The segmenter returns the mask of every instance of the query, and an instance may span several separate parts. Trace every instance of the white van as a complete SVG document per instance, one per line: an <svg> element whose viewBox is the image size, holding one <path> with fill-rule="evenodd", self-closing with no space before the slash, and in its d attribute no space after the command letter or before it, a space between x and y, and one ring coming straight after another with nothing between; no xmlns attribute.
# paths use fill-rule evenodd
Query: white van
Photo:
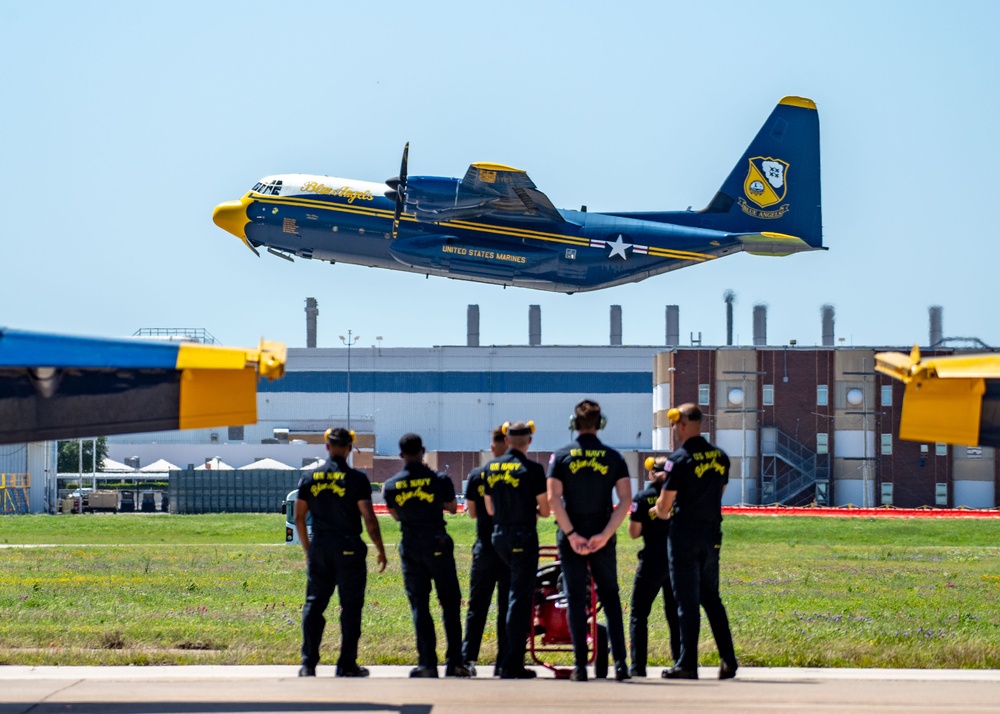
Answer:
<svg viewBox="0 0 1000 714"><path fill-rule="evenodd" d="M295 525L295 504L298 494L298 488L288 493L282 508L282 513L285 514L285 540L286 544L301 544ZM312 537L311 514L307 512L306 517L307 532L310 538Z"/></svg>

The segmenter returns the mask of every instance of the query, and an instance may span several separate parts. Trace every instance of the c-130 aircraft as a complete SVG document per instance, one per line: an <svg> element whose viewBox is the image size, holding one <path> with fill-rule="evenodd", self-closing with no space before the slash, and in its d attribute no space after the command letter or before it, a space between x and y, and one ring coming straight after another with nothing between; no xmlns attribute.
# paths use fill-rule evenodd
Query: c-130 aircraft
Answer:
<svg viewBox="0 0 1000 714"><path fill-rule="evenodd" d="M791 96L782 98L707 207L698 211L595 213L557 209L522 170L495 163L473 163L463 178L407 176L408 146L404 150L399 174L384 184L316 175L288 174L263 177L241 199L220 204L213 211L214 223L241 239L257 255L259 246L290 261L293 256L573 294L640 281L652 276L740 252L776 256L823 249L822 232L818 114L813 100Z"/></svg>

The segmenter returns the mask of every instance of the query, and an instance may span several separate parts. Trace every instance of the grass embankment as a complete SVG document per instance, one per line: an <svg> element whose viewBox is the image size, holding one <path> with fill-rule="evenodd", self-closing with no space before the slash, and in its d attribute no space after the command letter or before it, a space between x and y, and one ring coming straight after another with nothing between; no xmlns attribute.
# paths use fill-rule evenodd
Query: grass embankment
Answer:
<svg viewBox="0 0 1000 714"><path fill-rule="evenodd" d="M0 664L296 663L301 642L300 615L304 591L304 564L300 548L284 546L281 515L224 515L176 516L121 514L114 516L24 516L0 518L0 544L57 544L55 548L0 548ZM741 662L764 666L1000 667L1000 559L1000 521L901 520L731 517L726 522L721 584ZM390 564L384 574L370 572L360 657L364 663L409 664L416 661L413 631L396 551L390 548ZM474 525L469 518L449 517L463 590L466 594ZM638 545L621 532L618 550L622 599L627 608ZM650 665L668 665L667 637L658 602L651 618ZM332 661L339 645L336 607L330 606L324 653ZM702 664L717 662L706 622L702 624ZM480 661L492 661L496 634L489 624ZM381 518L386 543L398 543L398 529L391 519ZM552 521L541 525L542 543L554 543ZM444 650L438 613L439 650Z"/></svg>

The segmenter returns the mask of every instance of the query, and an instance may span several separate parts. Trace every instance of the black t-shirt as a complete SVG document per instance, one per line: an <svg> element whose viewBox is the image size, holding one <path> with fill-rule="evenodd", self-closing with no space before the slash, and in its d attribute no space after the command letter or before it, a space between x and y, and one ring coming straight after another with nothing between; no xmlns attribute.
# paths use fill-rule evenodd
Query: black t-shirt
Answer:
<svg viewBox="0 0 1000 714"><path fill-rule="evenodd" d="M637 493L634 497L630 512L630 520L642 525L642 535L644 546L638 553L640 560L651 563L658 562L667 563L667 536L669 531L670 521L657 518L655 514L650 515L650 509L654 507L664 483L659 482L650 485Z"/></svg>
<svg viewBox="0 0 1000 714"><path fill-rule="evenodd" d="M492 547L491 540L493 529L493 519L486 510L484 497L485 493L485 484L483 478L483 466L470 472L468 477L465 495L467 505L474 502L476 510L476 529L477 537L482 544Z"/></svg>
<svg viewBox="0 0 1000 714"><path fill-rule="evenodd" d="M699 435L688 439L681 448L676 450L668 457L666 465L667 477L663 488L677 493L671 519L673 527L717 529L722 523L721 504L724 489L728 482L730 460L725 453Z"/></svg>
<svg viewBox="0 0 1000 714"><path fill-rule="evenodd" d="M544 469L537 463L528 459L524 454L517 450L512 449L503 455L491 461L484 468L485 494L491 496L494 513L493 520L496 525L502 526L534 528L536 523L537 503L537 495L546 493L546 478Z"/></svg>
<svg viewBox="0 0 1000 714"><path fill-rule="evenodd" d="M360 535L362 528L361 514L358 505L359 501L371 501L371 485L365 474L348 466L344 459L334 458L327 461L310 475L302 478L299 483L298 498L307 502L312 518L313 535L327 534Z"/></svg>
<svg viewBox="0 0 1000 714"><path fill-rule="evenodd" d="M422 538L446 533L443 511L443 504L455 500L455 489L449 475L435 472L422 463L406 464L402 471L386 481L383 489L387 506L395 510L400 520L402 538Z"/></svg>
<svg viewBox="0 0 1000 714"><path fill-rule="evenodd" d="M582 536L589 537L601 532L608 523L613 509L612 492L620 479L629 477L627 465L617 451L606 446L593 434L580 434L576 440L553 453L549 464L548 477L562 481L564 505L574 529Z"/></svg>

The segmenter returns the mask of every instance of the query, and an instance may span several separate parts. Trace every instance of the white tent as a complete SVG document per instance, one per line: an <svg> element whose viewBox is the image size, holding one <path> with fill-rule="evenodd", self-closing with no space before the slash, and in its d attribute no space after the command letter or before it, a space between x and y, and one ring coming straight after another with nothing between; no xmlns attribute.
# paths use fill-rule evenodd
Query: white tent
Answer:
<svg viewBox="0 0 1000 714"><path fill-rule="evenodd" d="M264 458L238 468L238 470L248 470L252 469L269 470L297 470L293 467L270 458Z"/></svg>
<svg viewBox="0 0 1000 714"><path fill-rule="evenodd" d="M222 461L218 457L214 457L203 464L195 467L194 471L217 470L232 470L235 468Z"/></svg>
<svg viewBox="0 0 1000 714"><path fill-rule="evenodd" d="M179 467L163 459L160 459L138 470L141 472L146 473L165 472L175 470L181 470Z"/></svg>
<svg viewBox="0 0 1000 714"><path fill-rule="evenodd" d="M310 463L303 465L300 470L307 471L311 471L316 469L326 461L322 459L318 459Z"/></svg>
<svg viewBox="0 0 1000 714"><path fill-rule="evenodd" d="M102 473L113 472L133 472L136 470L125 464L106 457L102 461L103 464Z"/></svg>

